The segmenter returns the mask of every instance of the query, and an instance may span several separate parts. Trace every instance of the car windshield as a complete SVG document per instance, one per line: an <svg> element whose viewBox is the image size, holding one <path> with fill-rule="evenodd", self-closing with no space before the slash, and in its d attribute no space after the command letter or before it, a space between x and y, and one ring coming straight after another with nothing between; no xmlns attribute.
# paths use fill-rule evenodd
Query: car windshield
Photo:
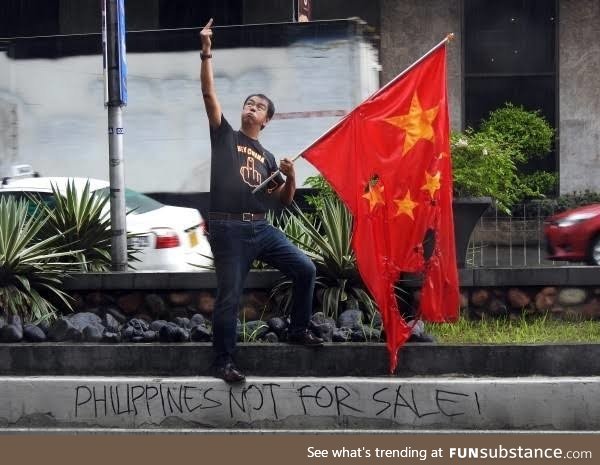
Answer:
<svg viewBox="0 0 600 465"><path fill-rule="evenodd" d="M155 210L164 206L163 204L141 193L126 188L125 193L125 202L126 210L132 214L140 214ZM109 186L95 191L99 196L108 196L110 191Z"/></svg>
<svg viewBox="0 0 600 465"><path fill-rule="evenodd" d="M0 197L11 197L19 201L25 200L27 204L28 213L31 214L36 211L37 207L36 204L36 200L41 201L51 208L55 207L55 202L54 198L52 194L39 192L29 192L15 191L1 192L0 190Z"/></svg>

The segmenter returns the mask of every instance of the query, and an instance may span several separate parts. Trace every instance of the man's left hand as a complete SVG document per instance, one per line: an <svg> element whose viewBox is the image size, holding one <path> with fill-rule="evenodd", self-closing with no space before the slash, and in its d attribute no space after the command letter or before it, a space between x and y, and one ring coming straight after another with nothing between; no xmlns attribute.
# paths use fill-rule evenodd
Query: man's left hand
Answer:
<svg viewBox="0 0 600 465"><path fill-rule="evenodd" d="M295 177L294 162L287 158L285 158L280 161L279 169L286 177L287 178L294 179Z"/></svg>

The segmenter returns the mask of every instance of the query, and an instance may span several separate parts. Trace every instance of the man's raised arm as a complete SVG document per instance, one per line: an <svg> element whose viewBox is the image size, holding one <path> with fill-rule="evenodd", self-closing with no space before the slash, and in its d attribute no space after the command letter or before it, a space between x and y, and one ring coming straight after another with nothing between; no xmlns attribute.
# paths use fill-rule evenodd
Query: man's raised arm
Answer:
<svg viewBox="0 0 600 465"><path fill-rule="evenodd" d="M201 68L200 75L202 94L210 126L216 128L220 126L221 122L221 109L220 104L217 98L214 82L212 64L211 40L213 19L211 18L205 26L200 32L201 44L202 48L201 53Z"/></svg>

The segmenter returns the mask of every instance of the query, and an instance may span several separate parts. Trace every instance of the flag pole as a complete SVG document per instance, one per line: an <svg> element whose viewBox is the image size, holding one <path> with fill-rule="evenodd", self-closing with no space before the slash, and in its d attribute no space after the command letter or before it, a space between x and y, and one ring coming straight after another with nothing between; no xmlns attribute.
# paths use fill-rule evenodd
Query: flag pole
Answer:
<svg viewBox="0 0 600 465"><path fill-rule="evenodd" d="M455 38L454 33L449 33L447 36L430 50L385 85L377 90L361 103L361 105L372 100L385 90L396 82L440 47ZM293 163L299 158L309 149L328 135L340 125L353 112L350 112L338 121L330 128L291 159ZM259 185L252 190L253 195L254 194L266 187L268 183L281 173L279 169L273 173Z"/></svg>

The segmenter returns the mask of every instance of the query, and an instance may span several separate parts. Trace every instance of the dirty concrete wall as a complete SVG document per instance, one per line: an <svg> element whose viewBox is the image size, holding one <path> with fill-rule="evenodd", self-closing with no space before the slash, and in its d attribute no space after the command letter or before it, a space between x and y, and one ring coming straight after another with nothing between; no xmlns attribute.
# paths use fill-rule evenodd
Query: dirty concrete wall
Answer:
<svg viewBox="0 0 600 465"><path fill-rule="evenodd" d="M230 386L217 379L200 377L159 379L148 377L113 377L103 378L36 377L32 378L0 378L0 427L57 427L61 426L135 428L169 427L176 428L234 427L239 428L298 428L333 429L337 428L446 429L560 429L567 430L596 429L600 428L599 378L489 378L485 379L451 378L388 379L382 378L250 378L242 385Z"/></svg>
<svg viewBox="0 0 600 465"><path fill-rule="evenodd" d="M462 85L461 54L462 40L460 32L462 11L461 10L461 0L409 0L405 1L389 0L381 0L381 43L380 58L382 66L382 85L388 82L414 62L451 32L455 32L455 39L448 48L448 90L451 125L453 129L460 130L462 117L461 103Z"/></svg>
<svg viewBox="0 0 600 465"><path fill-rule="evenodd" d="M600 2L596 0L561 0L559 14L559 106L560 118L559 127L560 189L561 193L587 189L596 191L600 190L600 97L600 44L597 40L600 36Z"/></svg>

